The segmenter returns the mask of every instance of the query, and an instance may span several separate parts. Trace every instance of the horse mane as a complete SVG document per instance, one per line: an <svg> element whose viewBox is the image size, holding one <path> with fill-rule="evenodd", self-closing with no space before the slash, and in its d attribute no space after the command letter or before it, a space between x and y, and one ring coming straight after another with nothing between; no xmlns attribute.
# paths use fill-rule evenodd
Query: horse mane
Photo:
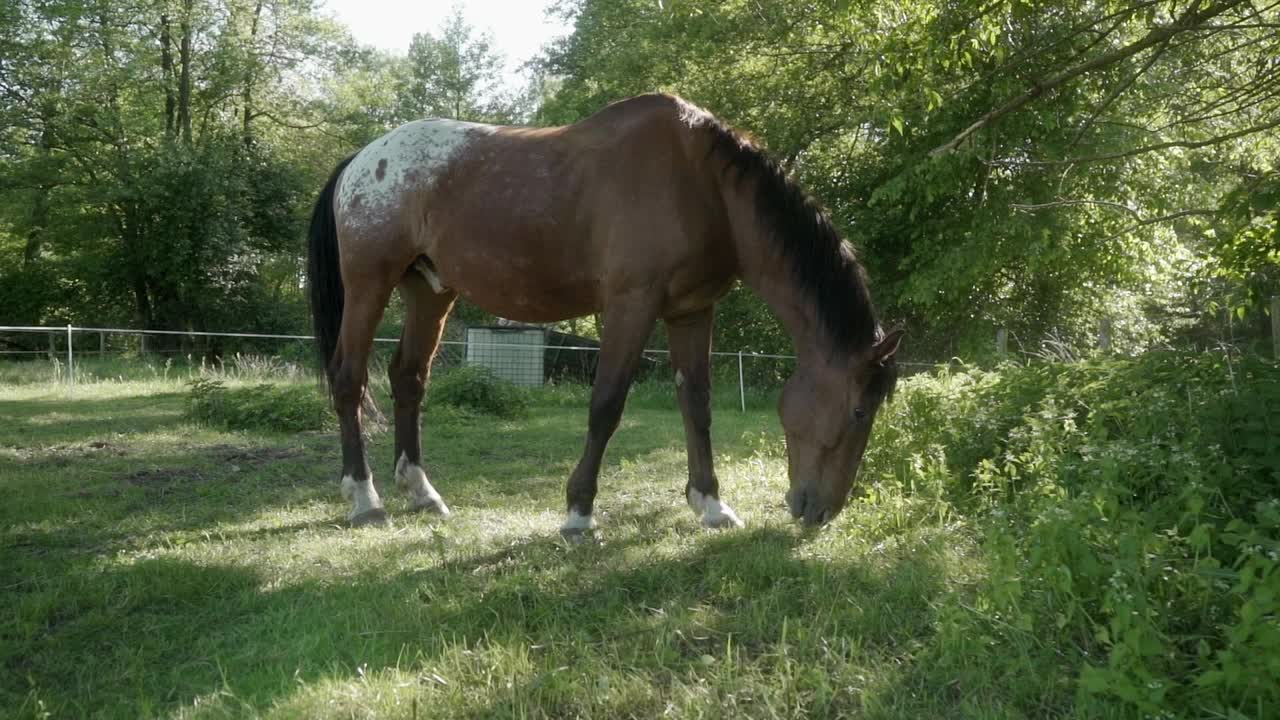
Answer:
<svg viewBox="0 0 1280 720"><path fill-rule="evenodd" d="M814 302L820 324L824 327L837 349L848 352L867 347L879 339L881 332L867 284L865 272L852 247L840 237L823 208L815 201L770 157L747 138L707 112L692 113L690 108L683 114L689 126L707 133L710 139L708 156L724 163L721 169L730 182L755 182L755 204L760 224L767 230L790 269L796 286Z"/></svg>

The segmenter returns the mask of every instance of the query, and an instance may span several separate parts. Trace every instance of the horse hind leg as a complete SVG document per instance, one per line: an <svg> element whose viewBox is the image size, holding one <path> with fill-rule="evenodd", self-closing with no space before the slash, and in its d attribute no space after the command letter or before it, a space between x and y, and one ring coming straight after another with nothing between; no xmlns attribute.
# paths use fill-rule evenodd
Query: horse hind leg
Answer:
<svg viewBox="0 0 1280 720"><path fill-rule="evenodd" d="M346 291L343 315L337 350L331 364L330 373L334 403L339 419L343 460L341 488L344 497L353 504L347 518L352 527L387 524L388 518L375 486L363 443L361 411L367 388L367 370L376 326L382 315L391 290L361 288L362 292L353 292L350 284Z"/></svg>
<svg viewBox="0 0 1280 720"><path fill-rule="evenodd" d="M432 363L442 335L447 317L456 298L456 293L432 281L415 266L401 279L400 290L407 310L402 335L388 372L395 405L395 474L398 487L410 495L411 511L425 511L448 515L450 510L429 480L422 466L420 419L422 402Z"/></svg>

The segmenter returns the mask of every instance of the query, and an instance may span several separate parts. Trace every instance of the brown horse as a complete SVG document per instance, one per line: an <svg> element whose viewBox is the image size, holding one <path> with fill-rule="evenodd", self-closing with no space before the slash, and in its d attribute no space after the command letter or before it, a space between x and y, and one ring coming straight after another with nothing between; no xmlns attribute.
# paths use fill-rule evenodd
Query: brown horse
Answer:
<svg viewBox="0 0 1280 720"><path fill-rule="evenodd" d="M360 426L373 333L394 288L399 287L408 314L389 372L395 407L395 475L416 510L449 512L421 466L419 415L424 389L447 316L458 295L495 314L528 322L549 322L600 312L604 317L600 355L590 403L585 450L567 483L566 537L590 530L602 456L618 422L647 337L659 317L666 325L688 448L687 501L707 527L741 526L738 516L720 498L710 442L710 351L714 305L738 278L762 297L782 321L796 345L797 371L784 388L778 408L788 444L791 514L809 524L825 523L844 507L877 410L897 381L894 357L903 331L881 332L862 268L822 211L758 148L706 112L676 97L651 94L621 101L572 126L538 129L431 120L409 123L374 141L336 169L320 196L311 220L309 270L313 322L341 426L344 494L352 501L351 525L382 523L387 518L366 461Z"/></svg>

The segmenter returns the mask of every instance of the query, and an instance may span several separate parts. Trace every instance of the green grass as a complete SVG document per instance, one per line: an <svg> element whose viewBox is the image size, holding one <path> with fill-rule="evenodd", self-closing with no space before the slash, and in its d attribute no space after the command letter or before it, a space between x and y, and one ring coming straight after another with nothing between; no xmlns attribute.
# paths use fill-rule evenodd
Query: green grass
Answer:
<svg viewBox="0 0 1280 720"><path fill-rule="evenodd" d="M187 376L121 367L84 376L72 397L30 367L0 369L0 584L5 612L0 615L0 706L9 717L199 718L798 717L925 718L1215 716L1203 706L1169 704L1153 713L1116 691L1087 689L1089 668L1112 668L1120 637L1101 642L1083 617L1107 627L1111 605L1091 600L1078 580L1074 611L1043 590L1046 561L1026 546L1060 531L1067 545L1102 546L1096 527L1083 542L1045 522L1045 507L994 499L1047 487L982 470L986 443L1012 452L1028 442L1018 423L1040 416L1029 391L1004 395L1000 375L911 380L889 408L863 475L868 492L827 529L806 533L787 520L782 500L786 482L778 425L763 393L741 414L736 397L718 396L713 434L724 496L748 523L744 531L702 531L681 497L686 472L682 426L671 395L656 381L639 389L607 454L597 507L605 544L567 547L559 539L564 483L581 450L586 393L571 386L537 393L528 418L508 421L426 412L427 471L455 512L448 520L402 513L408 502L392 487L391 435L372 432L370 461L393 518L392 528L348 530L338 489L339 447L333 433L221 432L184 421ZM1163 632L1203 633L1188 614ZM262 377L220 377L249 388Z"/></svg>
<svg viewBox="0 0 1280 720"><path fill-rule="evenodd" d="M777 429L772 413L719 412L715 428L724 492L751 526L743 532L701 531L682 500L685 465L680 417L673 409L630 408L610 449L598 505L605 545L569 548L558 540L564 482L580 451L585 407L540 406L522 422L478 421L427 429L428 470L456 513L446 521L397 513L406 503L391 486L390 434L374 434L370 454L395 524L390 530L344 530L337 491L339 446L329 433L290 435L222 433L184 424L181 384L154 380L82 384L72 398L49 384L9 384L0 389L0 457L5 495L0 579L9 613L2 622L5 677L0 704L24 718L48 712L57 717L539 717L718 716L724 712L790 717L831 709L897 716L911 707L951 707L957 690L939 687L932 698L913 689L913 657L931 635L934 597L964 584L973 567L966 544L937 543L937 528L867 531L856 516L827 532L806 536L785 520L783 463L753 450Z"/></svg>

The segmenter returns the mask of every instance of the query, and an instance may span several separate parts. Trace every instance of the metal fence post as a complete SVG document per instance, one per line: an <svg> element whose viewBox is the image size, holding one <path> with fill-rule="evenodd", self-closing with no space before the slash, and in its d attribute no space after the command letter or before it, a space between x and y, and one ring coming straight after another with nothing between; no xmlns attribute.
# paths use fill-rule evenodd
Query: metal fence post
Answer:
<svg viewBox="0 0 1280 720"><path fill-rule="evenodd" d="M68 383L68 392L69 396L74 392L74 372L73 349L73 327L69 322L66 327L67 341L67 361Z"/></svg>
<svg viewBox="0 0 1280 720"><path fill-rule="evenodd" d="M1007 354L1007 338L1008 334L1006 328L1001 327L997 329L996 338L996 348L998 355L1003 356Z"/></svg>
<svg viewBox="0 0 1280 720"><path fill-rule="evenodd" d="M743 363L743 355L742 351L738 351L738 362L739 378L740 396L741 410L744 414L746 410L745 401L745 389Z"/></svg>
<svg viewBox="0 0 1280 720"><path fill-rule="evenodd" d="M99 356L105 356L106 352L106 333L99 330Z"/></svg>
<svg viewBox="0 0 1280 720"><path fill-rule="evenodd" d="M1100 320L1099 333L1099 349L1104 352L1111 350L1112 326L1110 318L1103 318Z"/></svg>

